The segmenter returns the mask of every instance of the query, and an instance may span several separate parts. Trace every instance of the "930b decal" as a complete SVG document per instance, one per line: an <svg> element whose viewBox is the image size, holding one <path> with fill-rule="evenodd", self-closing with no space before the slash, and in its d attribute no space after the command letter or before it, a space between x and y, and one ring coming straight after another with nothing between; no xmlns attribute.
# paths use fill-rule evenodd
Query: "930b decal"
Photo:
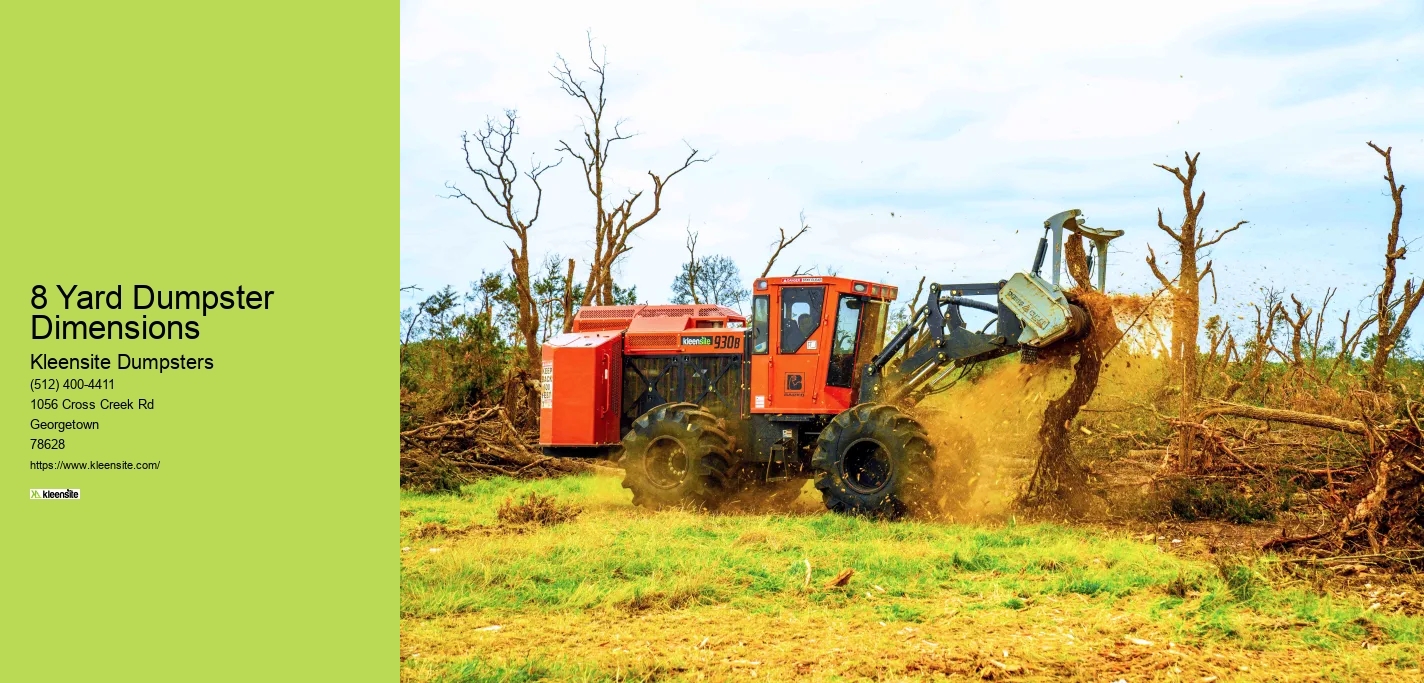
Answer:
<svg viewBox="0 0 1424 683"><path fill-rule="evenodd" d="M680 341L682 346L702 346L711 347L717 349L727 349L736 350L741 348L741 336L724 335L722 336L682 336Z"/></svg>

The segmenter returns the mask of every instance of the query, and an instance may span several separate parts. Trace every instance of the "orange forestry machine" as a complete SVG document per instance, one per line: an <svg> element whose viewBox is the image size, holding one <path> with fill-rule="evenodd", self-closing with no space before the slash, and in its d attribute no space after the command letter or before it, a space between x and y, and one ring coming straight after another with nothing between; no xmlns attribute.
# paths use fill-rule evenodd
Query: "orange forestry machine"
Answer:
<svg viewBox="0 0 1424 683"><path fill-rule="evenodd" d="M895 517L931 498L935 451L923 427L900 407L957 382L973 364L1018 351L1029 361L1040 348L1082 337L1088 330L1088 315L1066 299L1057 282L1064 229L1097 243L1099 289L1105 279L1107 242L1122 232L1087 228L1075 209L1049 218L1031 270L994 283L930 285L926 302L887 343L885 336L894 286L845 277L811 276L760 278L753 283L750 320L736 311L719 305L584 306L575 316L572 332L550 340L543 346L540 441L546 455L621 458L634 503L646 506L690 505L713 508L741 489L756 488L776 500L796 497L807 479L813 479L828 508L845 513ZM1051 230L1054 248L1052 282L1040 276ZM988 319L981 330L970 329L963 314L969 309Z"/></svg>

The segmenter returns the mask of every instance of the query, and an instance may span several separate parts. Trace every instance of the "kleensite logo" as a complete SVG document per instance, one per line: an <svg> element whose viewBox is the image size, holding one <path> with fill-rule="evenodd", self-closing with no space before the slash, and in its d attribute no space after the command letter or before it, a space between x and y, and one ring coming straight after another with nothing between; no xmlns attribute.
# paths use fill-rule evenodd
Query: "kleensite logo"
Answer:
<svg viewBox="0 0 1424 683"><path fill-rule="evenodd" d="M80 489L30 489L30 500L76 500L80 499Z"/></svg>

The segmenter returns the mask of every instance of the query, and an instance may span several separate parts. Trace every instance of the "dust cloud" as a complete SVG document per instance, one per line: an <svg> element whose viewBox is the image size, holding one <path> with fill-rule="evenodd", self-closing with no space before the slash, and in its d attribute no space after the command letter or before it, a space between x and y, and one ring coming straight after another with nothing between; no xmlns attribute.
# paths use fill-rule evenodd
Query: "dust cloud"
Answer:
<svg viewBox="0 0 1424 683"><path fill-rule="evenodd" d="M1150 355L1162 342L1153 326L1141 324L1161 319L1163 309L1147 297L1079 292L1073 298L1093 316L1093 329L1086 338L1040 356L1038 363L1024 364L1014 355L986 363L984 368L944 393L929 397L913 409L936 446L936 507L941 515L961 522L1007 517L1023 499L1042 457L1050 454L1075 468L1084 454L1071 453L1072 423L1084 405L1121 404L1144 399L1143 394L1160 385L1160 363ZM1056 424L1044 424L1044 413L1055 403ZM1084 482L1072 482L1081 489Z"/></svg>
<svg viewBox="0 0 1424 683"><path fill-rule="evenodd" d="M944 393L927 398L914 411L936 447L937 504L940 512L948 517L964 521L1007 515L1035 467L1037 450L1037 433L1047 402L1067 387L1067 373L1037 364L1022 364L1014 356L994 362L973 381L966 381Z"/></svg>

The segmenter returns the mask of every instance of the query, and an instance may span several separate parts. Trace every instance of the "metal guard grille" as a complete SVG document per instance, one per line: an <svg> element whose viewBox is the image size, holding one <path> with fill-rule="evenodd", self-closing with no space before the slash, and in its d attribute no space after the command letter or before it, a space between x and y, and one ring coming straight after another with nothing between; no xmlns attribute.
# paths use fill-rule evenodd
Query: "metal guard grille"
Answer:
<svg viewBox="0 0 1424 683"><path fill-rule="evenodd" d="M678 335L660 334L661 335L643 334L637 335L630 335L627 340L627 346L631 348L673 348L678 346Z"/></svg>

